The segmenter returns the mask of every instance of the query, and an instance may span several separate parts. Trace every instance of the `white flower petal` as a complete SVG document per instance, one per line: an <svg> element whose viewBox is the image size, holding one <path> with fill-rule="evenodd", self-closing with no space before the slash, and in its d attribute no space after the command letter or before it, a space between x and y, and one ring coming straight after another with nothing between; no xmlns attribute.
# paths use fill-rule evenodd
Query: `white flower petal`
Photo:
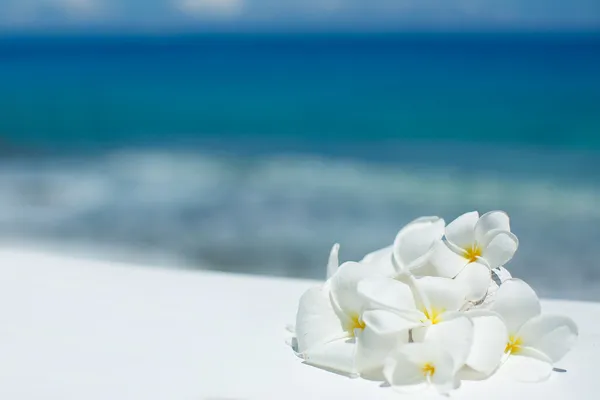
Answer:
<svg viewBox="0 0 600 400"><path fill-rule="evenodd" d="M298 347L298 352L302 353L310 349L346 335L342 323L336 314L331 303L328 291L324 290L320 287L313 287L304 293L300 299L296 320L295 330Z"/></svg>
<svg viewBox="0 0 600 400"><path fill-rule="evenodd" d="M449 278L453 278L462 271L469 262L466 258L454 251L450 248L451 244L443 241L439 241L435 244L428 261L431 266L431 272L432 276L436 276Z"/></svg>
<svg viewBox="0 0 600 400"><path fill-rule="evenodd" d="M532 288L522 280L513 278L504 282L496 292L495 299L490 308L493 311L497 312L503 319L507 327L509 334L516 334L524 323L541 313L541 306L538 297Z"/></svg>
<svg viewBox="0 0 600 400"><path fill-rule="evenodd" d="M415 297L417 308L422 310L426 309L435 313L440 313L450 311L459 311L465 302L465 293L464 285L452 279L436 277L421 277L423 278L413 279L413 283L416 287L413 291Z"/></svg>
<svg viewBox="0 0 600 400"><path fill-rule="evenodd" d="M474 327L473 340L470 352L465 365L486 376L492 374L499 365L503 357L506 344L508 341L508 333L505 325L500 316L492 312L484 311L473 311L465 313L473 323Z"/></svg>
<svg viewBox="0 0 600 400"><path fill-rule="evenodd" d="M367 254L360 262L363 263L376 263L382 261L382 260L391 262L392 252L393 246L391 245L386 247L379 249Z"/></svg>
<svg viewBox="0 0 600 400"><path fill-rule="evenodd" d="M416 326L412 320L408 320L396 313L385 310L367 310L363 315L362 320L369 329L379 336L394 335L403 342L408 341L408 330Z"/></svg>
<svg viewBox="0 0 600 400"><path fill-rule="evenodd" d="M374 274L385 276L393 277L397 275L396 267L395 267L392 259L393 257L393 252L391 244L390 246L380 249L366 255L360 262L362 264L367 264Z"/></svg>
<svg viewBox="0 0 600 400"><path fill-rule="evenodd" d="M339 257L338 257L340 245L337 243L335 244L334 244L330 252L330 253L327 266L327 279L329 279L335 273L338 268L339 264Z"/></svg>
<svg viewBox="0 0 600 400"><path fill-rule="evenodd" d="M496 230L487 234L481 244L483 248L481 257L485 259L491 269L496 268L505 264L511 260L518 248L519 243L517 238L512 232Z"/></svg>
<svg viewBox="0 0 600 400"><path fill-rule="evenodd" d="M565 316L553 315L540 315L530 320L523 325L518 334L522 341L524 346L535 348L549 357L554 363L562 359L567 352L573 347L577 339L578 333L578 329L575 323L572 319Z"/></svg>
<svg viewBox="0 0 600 400"><path fill-rule="evenodd" d="M542 353L530 348L525 347L520 350L519 354L511 354L502 366L501 371L508 374L517 380L525 382L540 382L549 378L553 367L550 359Z"/></svg>
<svg viewBox="0 0 600 400"><path fill-rule="evenodd" d="M360 372L374 372L379 373L383 366L383 362L390 352L402 344L408 343L408 330L414 325L408 321L391 312L380 310L372 310L363 313L363 320L365 327L357 336L358 347L356 357L357 357L356 364Z"/></svg>
<svg viewBox="0 0 600 400"><path fill-rule="evenodd" d="M442 322L429 326L426 332L424 342L429 343L436 343L447 351L452 356L454 363L454 372L458 372L464 365L470 352L473 339L473 323L470 319L463 315L458 315L454 318L450 319L446 319Z"/></svg>
<svg viewBox="0 0 600 400"><path fill-rule="evenodd" d="M369 306L383 307L401 311L416 311L416 307L413 295L410 286L404 283L394 279L385 277L373 277L362 280L358 285L357 291L359 295L366 299Z"/></svg>
<svg viewBox="0 0 600 400"><path fill-rule="evenodd" d="M421 364L414 363L404 357L395 355L387 359L384 364L383 372L386 382L390 384L392 388L403 393L413 393L423 391L428 387L428 383L426 377L423 373ZM406 346L412 346L412 344Z"/></svg>
<svg viewBox="0 0 600 400"><path fill-rule="evenodd" d="M341 265L332 277L329 282L331 293L336 305L345 313L350 315L358 313L362 313L364 303L364 299L358 295L357 288L359 282L366 278L374 275L373 270L369 268L369 265L352 262L346 262Z"/></svg>
<svg viewBox="0 0 600 400"><path fill-rule="evenodd" d="M355 339L339 339L334 341L314 347L303 353L304 359L308 364L319 367L333 370L353 375L359 373L355 363L357 346L356 345Z"/></svg>
<svg viewBox="0 0 600 400"><path fill-rule="evenodd" d="M439 276L435 268L428 262L427 262L422 265L410 271L410 272L413 277L434 276ZM408 281L407 276L400 274L401 275L396 274L396 279L403 281Z"/></svg>
<svg viewBox="0 0 600 400"><path fill-rule="evenodd" d="M503 211L492 211L482 215L477 222L475 226L475 238L477 242L482 242L484 238L489 232L493 230L497 230L510 231L510 223L509 216Z"/></svg>
<svg viewBox="0 0 600 400"><path fill-rule="evenodd" d="M436 369L430 377L431 383L435 385L438 390L445 392L454 386L454 362L450 354L440 347L435 343L410 343L399 348L394 352L390 356L385 362L384 373L386 380L393 388L402 392L411 392L426 388L427 375L423 368L427 363Z"/></svg>
<svg viewBox="0 0 600 400"><path fill-rule="evenodd" d="M423 313L421 316L422 323L417 327L413 328L411 331L411 338L413 342L424 342L430 327L443 323L447 321L451 321L455 319L464 317L466 315L462 312L458 311L451 311L447 312L443 312L441 315L439 315L435 324L428 323L425 321L426 317Z"/></svg>
<svg viewBox="0 0 600 400"><path fill-rule="evenodd" d="M486 266L477 262L475 262L467 265L455 278L455 280L464 286L466 295L466 300L476 303L485 297L491 282L491 270Z"/></svg>
<svg viewBox="0 0 600 400"><path fill-rule="evenodd" d="M457 374L457 379L462 380L467 380L478 381L487 379L490 376L478 371L476 371L467 365L461 369Z"/></svg>
<svg viewBox="0 0 600 400"><path fill-rule="evenodd" d="M393 256L399 268L399 273L407 272L412 269L417 268L426 262L428 256L436 242L440 241L444 233L445 221L438 217L421 217L411 222L400 230L395 239L393 246Z"/></svg>
<svg viewBox="0 0 600 400"><path fill-rule="evenodd" d="M458 247L463 248L471 247L475 242L475 226L479 218L478 212L474 211L463 214L446 226L445 235L447 240Z"/></svg>
<svg viewBox="0 0 600 400"><path fill-rule="evenodd" d="M460 385L460 382L455 381L455 373L449 367L443 366L445 367L437 367L436 372L431 378L431 383L440 394L446 394ZM438 361L438 365L440 364Z"/></svg>
<svg viewBox="0 0 600 400"><path fill-rule="evenodd" d="M380 336L368 328L364 328L357 336L356 363L357 371L361 373L366 373L370 376L377 376L381 371L383 367L383 363L388 354L393 350L399 341L399 337L392 335Z"/></svg>

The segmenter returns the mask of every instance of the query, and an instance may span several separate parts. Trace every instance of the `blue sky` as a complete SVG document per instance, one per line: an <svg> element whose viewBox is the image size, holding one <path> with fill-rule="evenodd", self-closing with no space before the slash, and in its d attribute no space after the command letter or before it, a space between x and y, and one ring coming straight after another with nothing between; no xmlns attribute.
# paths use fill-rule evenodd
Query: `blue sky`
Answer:
<svg viewBox="0 0 600 400"><path fill-rule="evenodd" d="M387 28L399 29L424 28L436 28L565 29L600 29L600 0L0 0L0 30L24 30L45 28L108 29L175 29L182 27L205 29L236 27L284 28L368 29Z"/></svg>

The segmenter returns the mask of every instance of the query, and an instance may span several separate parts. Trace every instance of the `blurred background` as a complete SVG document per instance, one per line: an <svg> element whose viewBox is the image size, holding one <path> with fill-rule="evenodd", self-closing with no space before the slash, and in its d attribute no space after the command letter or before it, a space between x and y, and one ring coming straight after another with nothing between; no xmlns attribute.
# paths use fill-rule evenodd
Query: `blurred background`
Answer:
<svg viewBox="0 0 600 400"><path fill-rule="evenodd" d="M594 0L221 0L0 0L0 239L3 244L53 247L96 257L155 265L322 279L330 246L340 241L342 260L358 259L367 252L389 244L401 226L420 215L440 215L449 222L464 211L506 209L522 245L508 269L528 281L544 296L600 300L600 1Z"/></svg>

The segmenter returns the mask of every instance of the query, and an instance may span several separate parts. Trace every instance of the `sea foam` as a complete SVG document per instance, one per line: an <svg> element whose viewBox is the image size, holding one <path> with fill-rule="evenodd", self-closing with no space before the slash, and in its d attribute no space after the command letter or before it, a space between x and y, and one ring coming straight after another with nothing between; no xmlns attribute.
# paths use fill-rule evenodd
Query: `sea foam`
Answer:
<svg viewBox="0 0 600 400"><path fill-rule="evenodd" d="M138 260L178 260L179 266L204 267L231 271L314 278L324 277L327 251L334 242L342 242L341 259L354 259L367 252L385 245L400 227L418 215L433 213L450 220L466 209L488 210L505 209L515 218L514 229L524 246L514 261L514 274L532 281L546 295L600 299L600 273L595 266L600 253L595 241L600 235L600 186L592 180L561 180L549 174L545 176L446 168L433 164L425 168L401 164L379 164L353 159L331 158L303 155L275 155L256 157L218 156L189 151L138 150L113 152L86 158L23 160L3 161L0 173L0 234L4 240L31 240L102 249L119 248L138 256Z"/></svg>

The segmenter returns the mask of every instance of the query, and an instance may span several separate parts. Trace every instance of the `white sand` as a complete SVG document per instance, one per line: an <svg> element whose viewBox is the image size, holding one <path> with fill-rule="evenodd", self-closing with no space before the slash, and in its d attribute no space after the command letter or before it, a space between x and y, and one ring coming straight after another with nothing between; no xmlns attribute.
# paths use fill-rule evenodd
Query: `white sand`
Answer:
<svg viewBox="0 0 600 400"><path fill-rule="evenodd" d="M299 295L315 282L139 267L0 248L0 399L120 400L183 399L407 399L375 382L349 379L302 364L284 342L286 324L293 322ZM600 375L600 313L600 304L560 301L544 301L544 311L570 314L580 326L580 345L557 366L569 370L565 373L554 373L550 381L543 384L517 384L499 377L485 382L468 382L450 397L457 399L596 399L592 392Z"/></svg>

